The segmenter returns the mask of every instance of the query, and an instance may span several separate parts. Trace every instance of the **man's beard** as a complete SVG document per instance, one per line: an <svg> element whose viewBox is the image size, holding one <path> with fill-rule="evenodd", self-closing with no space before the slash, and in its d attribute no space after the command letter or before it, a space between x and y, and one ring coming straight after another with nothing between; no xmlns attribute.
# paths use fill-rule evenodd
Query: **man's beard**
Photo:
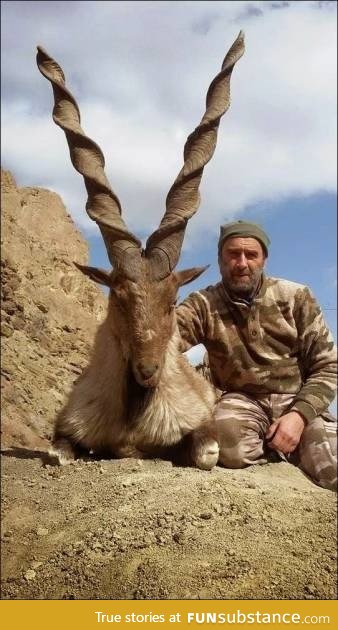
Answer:
<svg viewBox="0 0 338 630"><path fill-rule="evenodd" d="M241 299L249 299L254 296L260 285L263 270L260 268L253 271L247 270L244 272L231 273L228 267L221 265L221 271L223 282L226 288L232 295Z"/></svg>

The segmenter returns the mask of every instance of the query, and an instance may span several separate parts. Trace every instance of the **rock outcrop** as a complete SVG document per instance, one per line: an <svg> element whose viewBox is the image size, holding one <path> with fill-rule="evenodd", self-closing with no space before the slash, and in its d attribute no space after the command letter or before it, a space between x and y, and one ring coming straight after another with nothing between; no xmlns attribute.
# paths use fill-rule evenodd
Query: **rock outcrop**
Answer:
<svg viewBox="0 0 338 630"><path fill-rule="evenodd" d="M72 384L80 373L87 360L95 331L105 312L106 298L102 291L75 268L73 260L86 265L88 261L88 246L72 220L58 195L47 190L36 188L18 188L10 172L2 171L2 190L1 307L2 363L1 372L2 402L2 446L26 446L33 447L46 445L50 435L54 418Z"/></svg>

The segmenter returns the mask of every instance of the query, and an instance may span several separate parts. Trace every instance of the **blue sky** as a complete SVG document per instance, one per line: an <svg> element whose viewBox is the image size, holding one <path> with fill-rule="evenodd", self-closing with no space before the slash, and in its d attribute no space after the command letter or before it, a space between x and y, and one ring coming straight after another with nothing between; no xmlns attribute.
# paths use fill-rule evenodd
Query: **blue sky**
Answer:
<svg viewBox="0 0 338 630"><path fill-rule="evenodd" d="M220 68L224 55L241 28L246 34L246 52L233 71L230 108L222 120L215 155L205 169L201 187L201 206L188 225L179 268L210 263L210 269L196 282L181 289L181 298L192 290L218 281L216 250L220 223L243 217L262 224L272 240L267 272L309 285L322 306L333 333L337 338L336 315L336 61L337 39L336 2L244 2L197 1L83 2L2 2L2 166L12 171L19 186L40 186L57 192L90 244L91 264L108 266L97 228L85 213L86 194L82 179L72 168L64 135L53 123L51 86L38 72L35 61L36 45L41 44L63 67L68 86L80 104L83 130L101 146L106 158L106 173L122 203L124 217L130 229L143 239L156 228L164 211L165 197L181 166L184 141L202 118L207 87ZM201 356L200 348L191 354L192 361Z"/></svg>

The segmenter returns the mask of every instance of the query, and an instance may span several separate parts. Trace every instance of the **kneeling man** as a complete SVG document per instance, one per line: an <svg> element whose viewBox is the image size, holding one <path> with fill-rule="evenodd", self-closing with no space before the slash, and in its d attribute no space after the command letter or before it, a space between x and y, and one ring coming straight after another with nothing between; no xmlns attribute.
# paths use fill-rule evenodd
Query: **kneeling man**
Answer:
<svg viewBox="0 0 338 630"><path fill-rule="evenodd" d="M319 486L333 490L337 488L337 422L327 410L336 393L336 348L319 306L311 292L306 286L289 281L265 276L264 270L270 240L261 227L253 223L239 221L221 226L218 254L222 280L215 285L192 294L177 307L177 315L182 341L182 352L200 343L206 347L212 380L215 386L223 392L215 411L220 441L220 463L229 468L240 468L248 465L266 463L274 452L299 467Z"/></svg>

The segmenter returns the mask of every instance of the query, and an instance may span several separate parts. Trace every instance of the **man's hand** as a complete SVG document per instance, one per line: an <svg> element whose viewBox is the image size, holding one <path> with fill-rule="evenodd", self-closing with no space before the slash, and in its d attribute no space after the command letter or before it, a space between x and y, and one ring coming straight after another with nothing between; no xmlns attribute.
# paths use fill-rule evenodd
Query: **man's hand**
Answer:
<svg viewBox="0 0 338 630"><path fill-rule="evenodd" d="M270 426L265 436L268 443L268 446L274 450L277 450L285 454L288 454L294 451L298 445L305 426L305 422L301 415L296 411L292 411L282 416Z"/></svg>

